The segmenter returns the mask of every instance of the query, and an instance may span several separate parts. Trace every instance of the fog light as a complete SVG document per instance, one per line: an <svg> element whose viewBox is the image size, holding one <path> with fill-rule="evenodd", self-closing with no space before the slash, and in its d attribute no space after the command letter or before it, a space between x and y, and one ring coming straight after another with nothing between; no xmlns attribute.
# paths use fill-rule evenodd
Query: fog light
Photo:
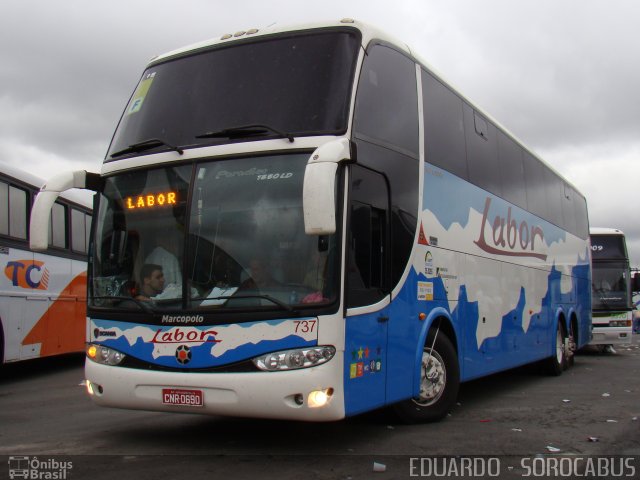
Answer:
<svg viewBox="0 0 640 480"><path fill-rule="evenodd" d="M86 380L86 387L87 391L90 396L98 395L102 395L103 391L103 387L102 386Z"/></svg>
<svg viewBox="0 0 640 480"><path fill-rule="evenodd" d="M325 406L330 400L333 393L333 389L329 387L329 389L313 391L309 393L308 398L308 404L309 408L317 408Z"/></svg>

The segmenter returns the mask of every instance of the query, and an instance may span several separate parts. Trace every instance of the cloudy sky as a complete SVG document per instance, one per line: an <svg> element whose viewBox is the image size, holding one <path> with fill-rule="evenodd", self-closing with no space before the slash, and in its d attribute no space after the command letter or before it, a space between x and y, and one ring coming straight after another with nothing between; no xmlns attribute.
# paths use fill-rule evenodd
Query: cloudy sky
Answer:
<svg viewBox="0 0 640 480"><path fill-rule="evenodd" d="M640 266L640 225L638 211L640 184L640 2L631 0L326 0L317 3L300 0L113 0L96 3L84 0L2 0L0 4L0 162L14 163L44 178L64 169L99 170L118 119L147 61L153 56L187 44L254 27L352 17L375 25L404 41L466 95L562 173L588 197L591 226L617 227L627 232L633 266Z"/></svg>

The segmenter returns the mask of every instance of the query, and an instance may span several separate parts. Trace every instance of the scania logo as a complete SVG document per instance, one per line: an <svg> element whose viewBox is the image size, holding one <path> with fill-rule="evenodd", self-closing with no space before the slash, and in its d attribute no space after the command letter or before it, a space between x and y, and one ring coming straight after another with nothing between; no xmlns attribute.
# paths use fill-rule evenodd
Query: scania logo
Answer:
<svg viewBox="0 0 640 480"><path fill-rule="evenodd" d="M192 357L191 349L185 345L181 345L177 347L175 354L177 362L183 365L187 364L191 361Z"/></svg>
<svg viewBox="0 0 640 480"><path fill-rule="evenodd" d="M98 329L100 328L95 328L93 333L95 338L104 337L115 337L117 336L117 332L113 331L107 331Z"/></svg>

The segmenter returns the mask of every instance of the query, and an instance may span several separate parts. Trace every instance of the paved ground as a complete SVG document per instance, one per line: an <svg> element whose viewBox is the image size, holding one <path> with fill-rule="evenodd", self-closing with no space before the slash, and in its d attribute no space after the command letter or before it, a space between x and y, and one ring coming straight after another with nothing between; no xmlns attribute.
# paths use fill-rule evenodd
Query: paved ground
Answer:
<svg viewBox="0 0 640 480"><path fill-rule="evenodd" d="M637 345L619 349L615 356L586 351L577 357L575 366L560 377L548 377L533 366L514 370L462 385L458 404L445 421L426 425L402 425L386 412L375 412L335 423L317 424L127 411L100 408L93 405L80 384L83 380L82 357L74 356L9 365L0 369L0 479L8 478L8 457L24 456L72 461L73 467L66 478L124 478L202 478L355 479L373 477L374 461L385 466L386 472L375 474L375 478L411 478L411 458L439 455L473 456L486 455L502 458L503 474L509 461L521 462L520 456L548 455L557 448L559 455L636 455L636 475L640 476L640 350ZM522 473L522 464L506 473Z"/></svg>

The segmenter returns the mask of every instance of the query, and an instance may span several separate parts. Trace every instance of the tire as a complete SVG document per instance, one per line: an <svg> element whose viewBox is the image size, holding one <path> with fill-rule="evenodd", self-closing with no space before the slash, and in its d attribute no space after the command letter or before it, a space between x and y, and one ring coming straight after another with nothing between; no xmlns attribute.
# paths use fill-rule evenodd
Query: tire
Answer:
<svg viewBox="0 0 640 480"><path fill-rule="evenodd" d="M4 334L1 320L0 323L0 366L2 366L4 362Z"/></svg>
<svg viewBox="0 0 640 480"><path fill-rule="evenodd" d="M577 350L576 343L577 345L575 334L574 325L573 320L570 324L569 339L568 337L569 343L569 347L571 350L567 355L567 359L565 364L567 369L571 368L575 363L575 355Z"/></svg>
<svg viewBox="0 0 640 480"><path fill-rule="evenodd" d="M432 422L442 419L453 407L457 398L460 381L459 365L456 351L448 337L441 330L436 336L434 331L430 331L423 352L420 375L421 383L419 397L405 400L394 405L393 408L397 416L406 423L417 423Z"/></svg>
<svg viewBox="0 0 640 480"><path fill-rule="evenodd" d="M555 338L555 347L554 354L546 360L546 364L547 370L551 376L560 376L567 367L567 358L565 350L565 344L564 340L565 338L564 329L561 322L559 320Z"/></svg>

